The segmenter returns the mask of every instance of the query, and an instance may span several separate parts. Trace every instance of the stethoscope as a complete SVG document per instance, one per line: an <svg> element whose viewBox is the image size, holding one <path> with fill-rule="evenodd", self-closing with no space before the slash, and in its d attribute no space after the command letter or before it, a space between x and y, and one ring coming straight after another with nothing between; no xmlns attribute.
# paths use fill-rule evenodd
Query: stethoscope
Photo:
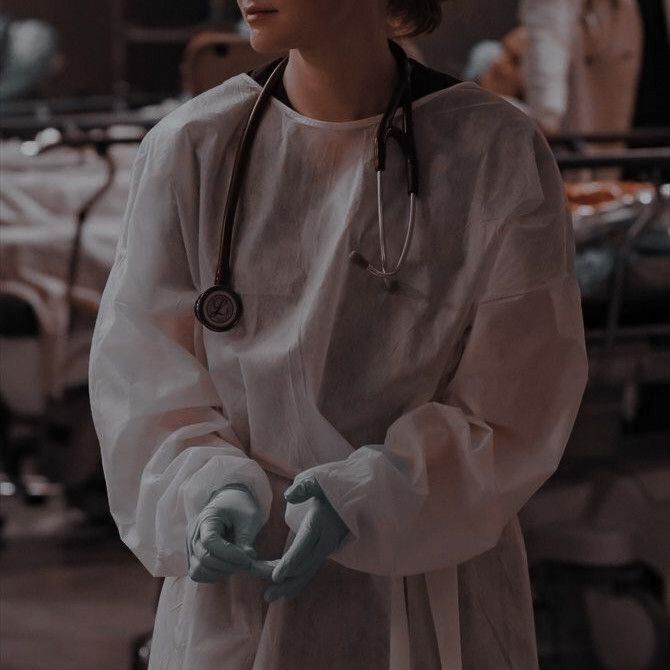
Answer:
<svg viewBox="0 0 670 670"><path fill-rule="evenodd" d="M401 71L390 101L377 129L375 140L375 167L377 175L377 202L380 254L380 268L375 267L357 249L351 252L349 258L355 264L366 269L370 274L383 280L386 288L392 291L397 287L392 278L398 273L406 257L413 233L416 214L416 200L418 192L418 165L413 131L411 93L411 64L403 49L393 41L388 42ZM249 115L236 153L225 206L220 244L219 260L214 285L204 291L195 302L195 315L204 326L213 331L220 332L232 329L241 318L243 307L240 295L232 289L231 256L231 245L234 222L243 176L247 166L251 146L263 113L277 84L282 76L288 61L286 56L274 69L258 97ZM385 229L384 225L382 175L386 168L387 154L387 142L389 137L395 140L402 150L406 163L407 185L410 202L407 228L401 252L392 269L388 269ZM402 129L393 125L393 119L400 105L403 109Z"/></svg>

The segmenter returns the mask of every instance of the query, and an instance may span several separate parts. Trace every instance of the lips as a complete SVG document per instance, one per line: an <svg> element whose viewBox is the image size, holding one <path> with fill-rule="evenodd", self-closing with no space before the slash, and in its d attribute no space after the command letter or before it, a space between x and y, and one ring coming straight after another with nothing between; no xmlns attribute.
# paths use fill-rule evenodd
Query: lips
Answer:
<svg viewBox="0 0 670 670"><path fill-rule="evenodd" d="M266 8L255 5L250 5L245 8L245 16L251 16L256 14L260 14L271 13L278 11L272 8Z"/></svg>

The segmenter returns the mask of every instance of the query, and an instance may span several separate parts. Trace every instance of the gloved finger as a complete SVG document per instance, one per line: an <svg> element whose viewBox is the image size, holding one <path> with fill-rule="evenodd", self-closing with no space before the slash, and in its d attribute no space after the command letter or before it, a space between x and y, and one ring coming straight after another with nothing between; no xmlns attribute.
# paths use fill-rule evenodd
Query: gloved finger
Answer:
<svg viewBox="0 0 670 670"><path fill-rule="evenodd" d="M193 543L193 555L198 563L206 568L220 573L223 575L229 575L241 571L240 566L220 559L219 557L212 555L210 551L198 540Z"/></svg>
<svg viewBox="0 0 670 670"><path fill-rule="evenodd" d="M333 539L332 535L324 530L322 530L316 543L312 548L309 554L300 561L281 569L278 569L282 559L278 562L278 568L273 571L273 582L278 583L282 583L290 579L295 579L307 574L314 574L325 561L333 550Z"/></svg>
<svg viewBox="0 0 670 670"><path fill-rule="evenodd" d="M239 547L220 537L210 538L202 542L203 546L208 550L211 555L233 566L236 571L247 569L250 567L253 559Z"/></svg>
<svg viewBox="0 0 670 670"><path fill-rule="evenodd" d="M200 519L199 525L196 526L195 531L193 535L192 542L199 540L205 542L208 538L221 537L227 540L231 540L230 536L229 527L222 518L215 516L209 516Z"/></svg>
<svg viewBox="0 0 670 670"><path fill-rule="evenodd" d="M239 547L225 539L220 533L220 525L215 522L211 522L207 520L201 525L200 532L200 541L206 550L212 555L222 560L243 568L249 568L252 559Z"/></svg>
<svg viewBox="0 0 670 670"><path fill-rule="evenodd" d="M277 560L270 561L262 560L253 560L249 572L253 575L262 579L271 579L272 573L279 561Z"/></svg>
<svg viewBox="0 0 670 670"><path fill-rule="evenodd" d="M233 542L249 555L253 552L253 559L256 555L253 545L255 544L256 538L263 525L262 516L260 514L236 520L233 526L234 533Z"/></svg>
<svg viewBox="0 0 670 670"><path fill-rule="evenodd" d="M308 572L297 577L289 578L279 584L272 584L264 593L264 598L268 603L283 597L289 599L296 597L300 593L319 570L323 562L313 566Z"/></svg>
<svg viewBox="0 0 670 670"><path fill-rule="evenodd" d="M248 555L254 561L257 557L257 553L254 547L252 546L240 546L240 547L244 553Z"/></svg>
<svg viewBox="0 0 670 670"><path fill-rule="evenodd" d="M189 568L189 577L194 581L200 583L211 583L219 581L227 576L215 570L211 570L198 562L194 561Z"/></svg>
<svg viewBox="0 0 670 670"><path fill-rule="evenodd" d="M322 499L323 497L323 493L320 486L316 480L311 478L306 478L289 486L284 493L285 500L293 504L297 504L305 501L312 497Z"/></svg>
<svg viewBox="0 0 670 670"><path fill-rule="evenodd" d="M291 545L279 562L272 574L272 578L274 582L282 582L285 578L305 572L305 566L310 562L310 558L320 538L320 527L314 521L314 514L310 512L304 519Z"/></svg>

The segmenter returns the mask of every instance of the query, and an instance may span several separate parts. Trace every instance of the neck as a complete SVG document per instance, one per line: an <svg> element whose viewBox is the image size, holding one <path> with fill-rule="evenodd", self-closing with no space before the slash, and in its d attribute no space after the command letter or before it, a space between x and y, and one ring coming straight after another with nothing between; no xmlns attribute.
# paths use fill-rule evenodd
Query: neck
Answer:
<svg viewBox="0 0 670 670"><path fill-rule="evenodd" d="M397 79L397 67L395 59L389 48L386 33L381 31L371 39L370 32L358 35L338 36L337 43L328 43L308 48L291 49L284 76L284 86L294 109L305 116L319 120L342 122L370 117L385 111Z"/></svg>

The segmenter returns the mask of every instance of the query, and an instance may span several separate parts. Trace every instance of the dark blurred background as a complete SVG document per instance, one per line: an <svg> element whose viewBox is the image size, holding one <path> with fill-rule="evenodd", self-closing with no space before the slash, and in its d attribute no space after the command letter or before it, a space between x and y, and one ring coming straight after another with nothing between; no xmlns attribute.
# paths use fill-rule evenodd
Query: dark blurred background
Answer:
<svg viewBox="0 0 670 670"><path fill-rule="evenodd" d="M144 668L148 657L158 580L152 579L120 541L108 508L97 439L90 415L87 379L88 352L100 297L113 260L128 192L130 167L145 131L184 101L270 59L252 51L236 3L231 0L2 0L0 7L0 588L0 658L6 670ZM401 42L410 55L432 67L478 83L528 114L545 134L563 174L576 240L576 270L581 288L590 364L589 382L577 423L559 470L521 512L533 589L541 669L666 670L670 667L670 159L669 0L453 0L445 4L443 24L432 34Z"/></svg>

